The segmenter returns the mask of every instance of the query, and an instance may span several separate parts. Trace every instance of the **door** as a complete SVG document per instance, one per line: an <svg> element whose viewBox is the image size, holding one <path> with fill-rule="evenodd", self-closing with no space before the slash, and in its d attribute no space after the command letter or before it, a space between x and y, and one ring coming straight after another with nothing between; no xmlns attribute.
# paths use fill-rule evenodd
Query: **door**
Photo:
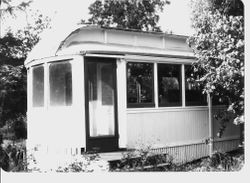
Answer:
<svg viewBox="0 0 250 183"><path fill-rule="evenodd" d="M99 58L87 57L85 59L85 74L86 112L85 110L86 118L86 145L87 151L104 152L110 151L114 151L118 149L118 139L117 106L117 99L116 95L117 91L116 86L116 59Z"/></svg>

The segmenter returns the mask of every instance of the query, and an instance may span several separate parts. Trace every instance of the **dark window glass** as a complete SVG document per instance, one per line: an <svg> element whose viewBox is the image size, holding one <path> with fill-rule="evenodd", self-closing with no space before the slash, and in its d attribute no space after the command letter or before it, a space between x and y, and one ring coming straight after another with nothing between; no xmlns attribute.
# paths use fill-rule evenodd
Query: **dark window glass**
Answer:
<svg viewBox="0 0 250 183"><path fill-rule="evenodd" d="M112 74L113 73L113 69L111 64L106 64L108 65L104 65L101 69L102 87L102 105L113 105L114 103L114 78Z"/></svg>
<svg viewBox="0 0 250 183"><path fill-rule="evenodd" d="M207 96L204 94L202 94L202 87L198 82L194 81L193 76L193 70L191 65L185 65L185 90L186 106L202 106L207 105Z"/></svg>
<svg viewBox="0 0 250 183"><path fill-rule="evenodd" d="M181 84L181 65L169 64L158 64L158 84L159 102L159 106L165 107L172 106L180 106L182 105Z"/></svg>
<svg viewBox="0 0 250 183"><path fill-rule="evenodd" d="M71 64L68 62L61 62L59 63L51 63L49 67L49 72L50 92L50 105L55 106L60 106L71 105L72 103L72 75Z"/></svg>
<svg viewBox="0 0 250 183"><path fill-rule="evenodd" d="M44 106L44 68L41 64L40 66L37 66L33 67L33 99L33 107L40 107Z"/></svg>
<svg viewBox="0 0 250 183"><path fill-rule="evenodd" d="M127 99L128 107L150 107L154 106L154 102L153 81L153 64L151 63L138 63L130 62L128 63L127 64Z"/></svg>

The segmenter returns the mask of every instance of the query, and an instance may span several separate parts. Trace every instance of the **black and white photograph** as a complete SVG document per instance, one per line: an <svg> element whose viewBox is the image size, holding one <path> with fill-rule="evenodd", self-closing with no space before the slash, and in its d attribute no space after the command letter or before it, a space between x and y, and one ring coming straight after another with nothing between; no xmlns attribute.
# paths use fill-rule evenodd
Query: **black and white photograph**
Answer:
<svg viewBox="0 0 250 183"><path fill-rule="evenodd" d="M0 0L0 165L1 173L62 173L120 173L157 172L163 174L182 172L240 172L245 164L245 10L244 1L238 0L74 0L70 1L56 0Z"/></svg>

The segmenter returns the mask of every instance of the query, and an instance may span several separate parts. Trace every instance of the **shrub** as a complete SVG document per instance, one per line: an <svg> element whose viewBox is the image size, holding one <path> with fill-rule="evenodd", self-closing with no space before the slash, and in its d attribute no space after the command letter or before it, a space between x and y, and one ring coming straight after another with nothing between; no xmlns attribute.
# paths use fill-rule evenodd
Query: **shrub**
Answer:
<svg viewBox="0 0 250 183"><path fill-rule="evenodd" d="M26 116L22 115L21 115L17 117L18 118L14 120L13 127L12 126L13 130L14 134L15 134L15 138L18 139L27 139L27 121Z"/></svg>
<svg viewBox="0 0 250 183"><path fill-rule="evenodd" d="M7 143L0 147L0 152L1 156L0 163L1 167L6 171L26 171L27 166L26 163L26 148L24 142L18 143L7 142Z"/></svg>
<svg viewBox="0 0 250 183"><path fill-rule="evenodd" d="M231 171L235 170L235 167L240 163L237 158L236 158L232 156L227 153L215 152L212 156L208 161L209 165L209 169L214 170L216 169L218 172L218 170L225 171ZM243 156L241 156L243 161L244 163L244 159Z"/></svg>
<svg viewBox="0 0 250 183"><path fill-rule="evenodd" d="M173 164L173 157L166 153L154 153L152 148L149 146L123 153L123 156L121 160L116 162L111 163L111 171L158 171L161 169L158 165L165 165L165 170L172 166Z"/></svg>
<svg viewBox="0 0 250 183"><path fill-rule="evenodd" d="M244 164L244 154L238 150L235 150L237 151L227 153L217 152L216 152L210 157L204 158L200 160L196 163L190 163L190 165L188 171L232 171L240 171Z"/></svg>
<svg viewBox="0 0 250 183"><path fill-rule="evenodd" d="M84 172L103 171L108 171L109 169L108 162L101 160L98 154L94 153L95 154L85 154L81 156L75 157L74 161L70 162L68 165L63 167L61 166L55 171L58 172Z"/></svg>
<svg viewBox="0 0 250 183"><path fill-rule="evenodd" d="M26 71L24 67L25 66L18 66L4 65L0 65L0 127L4 126L8 120L13 120L17 119L20 115L25 115L26 111L27 104L26 89Z"/></svg>

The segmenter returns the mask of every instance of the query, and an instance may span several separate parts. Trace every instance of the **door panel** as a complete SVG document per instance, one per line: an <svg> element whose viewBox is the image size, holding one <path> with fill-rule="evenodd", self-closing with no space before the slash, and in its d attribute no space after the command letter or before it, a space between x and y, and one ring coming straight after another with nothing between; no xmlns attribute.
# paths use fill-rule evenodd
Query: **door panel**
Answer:
<svg viewBox="0 0 250 183"><path fill-rule="evenodd" d="M118 148L117 120L116 107L116 67L115 65L116 63L114 59L95 58L86 58L85 67L85 71L86 103L86 113L87 119L86 123L87 129L87 151L112 151Z"/></svg>

